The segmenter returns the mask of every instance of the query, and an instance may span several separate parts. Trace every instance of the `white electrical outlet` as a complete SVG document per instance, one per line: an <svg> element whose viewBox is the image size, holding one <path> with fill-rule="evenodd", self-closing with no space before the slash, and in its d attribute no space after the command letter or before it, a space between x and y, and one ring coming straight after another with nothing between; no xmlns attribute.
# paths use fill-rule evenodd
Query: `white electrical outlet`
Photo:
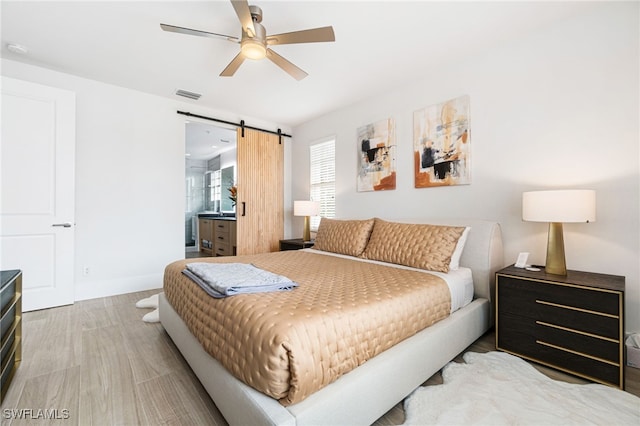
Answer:
<svg viewBox="0 0 640 426"><path fill-rule="evenodd" d="M84 266L83 269L83 274L84 276L88 276L90 272L89 266Z"/></svg>

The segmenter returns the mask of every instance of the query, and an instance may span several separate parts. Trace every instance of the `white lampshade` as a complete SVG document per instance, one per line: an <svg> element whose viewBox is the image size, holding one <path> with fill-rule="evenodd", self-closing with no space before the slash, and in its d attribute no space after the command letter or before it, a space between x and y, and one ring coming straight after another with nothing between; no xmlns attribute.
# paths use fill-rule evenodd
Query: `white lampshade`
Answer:
<svg viewBox="0 0 640 426"><path fill-rule="evenodd" d="M595 190L551 190L549 191L542 191L524 192L522 200L522 216L524 221L548 222L549 224L545 271L550 274L567 275L563 231L563 223L578 222L592 222L596 220Z"/></svg>
<svg viewBox="0 0 640 426"><path fill-rule="evenodd" d="M596 219L596 198L595 191L591 190L550 190L548 191L540 191L524 192L522 200L522 217L524 221L567 223L578 222L594 222Z"/></svg>
<svg viewBox="0 0 640 426"><path fill-rule="evenodd" d="M294 201L294 216L317 216L320 211L320 203L315 201L303 200L298 201Z"/></svg>

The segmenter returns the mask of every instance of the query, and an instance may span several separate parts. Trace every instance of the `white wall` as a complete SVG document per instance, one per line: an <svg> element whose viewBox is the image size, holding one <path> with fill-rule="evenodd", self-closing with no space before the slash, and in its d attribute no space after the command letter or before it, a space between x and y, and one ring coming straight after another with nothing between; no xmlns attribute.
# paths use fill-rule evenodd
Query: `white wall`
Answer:
<svg viewBox="0 0 640 426"><path fill-rule="evenodd" d="M231 149L220 154L221 168L222 169L230 166L234 166L234 181L236 180L237 172L237 149L235 147Z"/></svg>
<svg viewBox="0 0 640 426"><path fill-rule="evenodd" d="M275 129L282 126L248 117L239 117L231 113L200 108L192 104L155 96L12 61L2 60L2 75L74 91L76 95L76 239L75 268L76 300L91 298L161 287L164 267L171 261L184 258L185 159L184 154L185 116L176 114L177 109L237 122L241 119L254 126ZM87 265L90 274L83 276L83 269ZM290 194L286 189L285 200L290 203ZM291 174L286 165L286 177ZM285 188L289 188L289 181L285 180ZM290 129L283 128L283 132L290 133ZM286 155L289 160L291 153L286 151Z"/></svg>
<svg viewBox="0 0 640 426"><path fill-rule="evenodd" d="M545 259L547 225L521 221L521 195L523 191L553 188L591 188L597 190L597 222L589 224L565 224L567 268L626 276L626 330L640 331L639 105L639 3L608 3L593 13L564 22L450 65L434 64L433 68L424 70L424 79L374 97L294 128L293 176L308 176L308 145L326 136L336 135L337 213L339 217L378 217L395 218L426 216L476 217L500 221L503 231L506 263L513 263L519 251L531 252L530 262L543 265ZM467 186L415 189L413 181L413 111L465 94L470 95L471 113L472 184ZM395 117L397 133L397 190L356 193L357 157L356 128L387 117ZM308 198L308 178L293 181L292 199ZM302 225L296 219L288 233L295 236Z"/></svg>

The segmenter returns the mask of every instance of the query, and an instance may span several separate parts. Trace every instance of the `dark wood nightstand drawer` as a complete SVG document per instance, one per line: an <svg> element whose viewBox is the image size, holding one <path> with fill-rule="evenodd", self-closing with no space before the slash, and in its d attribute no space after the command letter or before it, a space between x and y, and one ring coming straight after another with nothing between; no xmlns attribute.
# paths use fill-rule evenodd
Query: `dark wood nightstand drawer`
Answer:
<svg viewBox="0 0 640 426"><path fill-rule="evenodd" d="M568 284L561 284L544 282L540 282L507 276L501 276L500 281L507 286L516 298L518 303L524 302L529 303L541 300L549 304L554 304L586 310L609 315L619 316L620 310L619 292L613 292L608 290L584 287Z"/></svg>
<svg viewBox="0 0 640 426"><path fill-rule="evenodd" d="M7 368L2 369L2 372L0 378L0 388L4 389L8 387L15 373L15 369L14 369L9 366L18 364L16 357L17 353L13 352L7 357L6 362ZM4 398L4 392L1 397Z"/></svg>
<svg viewBox="0 0 640 426"><path fill-rule="evenodd" d="M7 334L6 339L2 339L2 345L0 350L0 354L2 361L2 368L5 368L4 362L7 358L7 355L12 349L16 340L15 337L16 331L16 327L12 327L9 333Z"/></svg>
<svg viewBox="0 0 640 426"><path fill-rule="evenodd" d="M620 344L619 340L585 333L572 329L561 327L553 323L512 314L502 313L500 319L501 323L500 342L501 347L518 348L522 343L532 347L539 341L551 345L559 347L591 357L618 364L619 360Z"/></svg>
<svg viewBox="0 0 640 426"><path fill-rule="evenodd" d="M521 327L516 316L512 318L502 318L508 320L500 328L500 334L497 338L498 348L530 360L540 363L595 381L619 387L622 382L623 366L618 362L619 354L613 354L614 361L607 359L599 359L595 356L596 352L584 347L584 341L578 343L574 340L553 343L543 337L525 327ZM588 349L584 352L579 352L578 349Z"/></svg>
<svg viewBox="0 0 640 426"><path fill-rule="evenodd" d="M0 312L4 312L6 307L13 301L16 296L15 281L11 281L11 282L1 289L0 290Z"/></svg>

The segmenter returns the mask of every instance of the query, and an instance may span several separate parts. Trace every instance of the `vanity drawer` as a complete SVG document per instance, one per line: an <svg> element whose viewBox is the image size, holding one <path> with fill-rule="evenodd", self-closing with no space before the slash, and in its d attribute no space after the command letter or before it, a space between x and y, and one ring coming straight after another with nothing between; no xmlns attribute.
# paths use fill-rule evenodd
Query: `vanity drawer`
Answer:
<svg viewBox="0 0 640 426"><path fill-rule="evenodd" d="M227 220L215 220L214 223L214 227L216 235L219 233L226 234L224 233L228 234L230 230L230 224L231 222Z"/></svg>
<svg viewBox="0 0 640 426"><path fill-rule="evenodd" d="M229 244L223 244L217 243L216 246L215 254L218 256L229 256L233 255L231 245Z"/></svg>
<svg viewBox="0 0 640 426"><path fill-rule="evenodd" d="M213 221L209 219L201 219L203 218L199 219L199 220L201 231L202 232L210 232L211 228L213 225Z"/></svg>
<svg viewBox="0 0 640 426"><path fill-rule="evenodd" d="M221 244L229 244L231 239L230 234L229 232L221 232L223 233L216 232L215 240L216 244L216 245Z"/></svg>

